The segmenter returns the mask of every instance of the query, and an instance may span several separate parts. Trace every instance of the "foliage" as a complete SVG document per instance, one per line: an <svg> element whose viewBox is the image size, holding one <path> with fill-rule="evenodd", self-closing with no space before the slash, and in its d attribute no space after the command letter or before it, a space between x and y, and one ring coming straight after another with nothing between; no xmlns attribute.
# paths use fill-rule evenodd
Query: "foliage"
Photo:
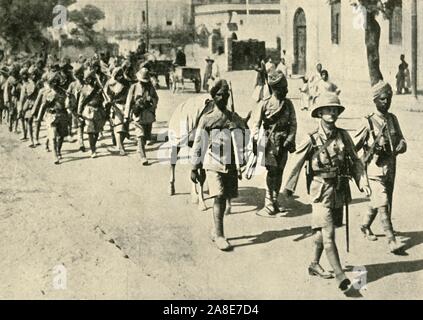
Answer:
<svg viewBox="0 0 423 320"><path fill-rule="evenodd" d="M15 51L21 49L29 51L29 45L32 43L42 42L45 38L42 33L44 29L52 25L53 17L53 8L58 4L58 0L0 0L0 37L4 38L14 52ZM61 5L68 6L77 0L62 0Z"/></svg>
<svg viewBox="0 0 423 320"><path fill-rule="evenodd" d="M365 7L368 13L374 15L378 15L376 14L382 13L385 18L388 19L392 16L393 11L396 6L401 6L403 0L349 0L351 5L355 6L359 4ZM329 4L332 4L340 2L340 0L328 0Z"/></svg>

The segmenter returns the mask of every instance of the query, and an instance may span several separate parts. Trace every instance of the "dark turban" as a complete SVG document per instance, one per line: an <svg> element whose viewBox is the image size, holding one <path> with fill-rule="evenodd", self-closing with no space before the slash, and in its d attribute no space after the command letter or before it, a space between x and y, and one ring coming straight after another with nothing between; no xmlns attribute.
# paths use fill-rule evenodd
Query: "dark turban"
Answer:
<svg viewBox="0 0 423 320"><path fill-rule="evenodd" d="M229 86L227 82L227 81L222 79L222 80L217 81L213 87L211 88L210 93L210 94L213 99L220 90L224 90L229 91Z"/></svg>

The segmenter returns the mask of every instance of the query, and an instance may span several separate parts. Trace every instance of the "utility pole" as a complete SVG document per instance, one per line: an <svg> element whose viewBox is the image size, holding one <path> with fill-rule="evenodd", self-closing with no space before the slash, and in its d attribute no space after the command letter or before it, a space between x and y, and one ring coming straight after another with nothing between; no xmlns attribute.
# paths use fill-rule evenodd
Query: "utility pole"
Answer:
<svg viewBox="0 0 423 320"><path fill-rule="evenodd" d="M418 50L417 46L418 36L417 25L418 27L417 16L417 0L412 0L411 19L412 24L411 28L412 48L412 92L414 97L417 98L417 87L418 57Z"/></svg>
<svg viewBox="0 0 423 320"><path fill-rule="evenodd" d="M150 38L149 31L149 4L148 0L146 0L146 42L147 52L149 49L149 36Z"/></svg>
<svg viewBox="0 0 423 320"><path fill-rule="evenodd" d="M246 11L247 21L249 18L250 11L249 4L249 0L246 0Z"/></svg>

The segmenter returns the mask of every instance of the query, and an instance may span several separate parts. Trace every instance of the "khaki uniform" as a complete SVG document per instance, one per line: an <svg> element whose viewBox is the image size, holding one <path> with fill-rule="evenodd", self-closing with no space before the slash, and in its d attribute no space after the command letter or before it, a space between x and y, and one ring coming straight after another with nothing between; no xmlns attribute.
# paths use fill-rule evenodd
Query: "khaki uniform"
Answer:
<svg viewBox="0 0 423 320"><path fill-rule="evenodd" d="M258 141L260 128L263 124L264 134L266 139L265 156L263 166L270 167L284 168L287 160L288 150L282 146L286 141L295 146L295 142L297 129L297 123L295 110L291 100L287 99L280 101L273 96L259 103L260 112L259 117L253 129L253 134L256 141Z"/></svg>
<svg viewBox="0 0 423 320"><path fill-rule="evenodd" d="M337 128L330 133L326 134L321 124L319 129L310 135L306 142L299 149L295 155L295 166L288 179L285 189L294 192L302 169L305 163L308 162L308 166L309 174L312 178L310 188L310 196L313 208L312 217L312 229L324 228L330 226L338 227L342 226L343 216L343 206L346 200L350 201L351 197L346 178L342 183L342 177L350 175L353 177L359 189L361 190L368 185L368 181L367 176L361 161L356 154L352 140L347 131Z"/></svg>
<svg viewBox="0 0 423 320"><path fill-rule="evenodd" d="M69 121L67 113L65 106L66 95L60 92L50 89L44 93L45 95L45 104L43 108L47 109L46 110L46 120L48 131L48 135L51 140L57 137L66 137L69 133L68 127L69 125Z"/></svg>
<svg viewBox="0 0 423 320"><path fill-rule="evenodd" d="M245 125L242 120L237 114L227 110L222 111L216 106L201 117L197 128L192 151L192 157L193 169L205 169L207 173L207 179L211 197L223 197L227 199L237 198L238 194L238 180L236 163L243 164L242 154L244 153L243 132ZM231 130L233 130L236 142L236 146L233 145L232 140ZM235 162L235 154L240 158ZM209 104L214 104L214 101L209 101ZM238 148L235 153L234 147Z"/></svg>
<svg viewBox="0 0 423 320"><path fill-rule="evenodd" d="M131 86L129 82L125 80L123 83L118 82L115 80L110 80L106 83L105 90L106 92L111 99L111 102L115 104L110 110L110 118L112 119L112 123L113 129L115 133L127 133L128 129L125 125L125 108L129 90Z"/></svg>
<svg viewBox="0 0 423 320"><path fill-rule="evenodd" d="M156 111L159 100L159 98L155 89L150 83L142 85L139 81L130 87L127 97L125 109L125 118L129 118L132 110L132 115L135 126L135 133L138 138L143 137L149 140L151 139L152 125L156 120Z"/></svg>
<svg viewBox="0 0 423 320"><path fill-rule="evenodd" d="M94 88L88 85L84 85L82 89L80 98L78 106L78 114L81 115L85 122L85 128L86 133L91 134L99 133L102 131L106 121L106 116L105 111L103 105L104 100L101 91L98 87Z"/></svg>
<svg viewBox="0 0 423 320"><path fill-rule="evenodd" d="M292 152L295 148L295 143L297 128L297 123L295 110L291 100L285 99L280 101L273 95L259 103L260 112L258 120L253 128L253 132L254 140L260 144L262 150L264 146L264 155L262 164L268 170L266 180L267 186L264 211L273 214L284 210L279 207L278 198L282 183L283 174L288 158L288 152ZM264 134L264 139L259 139L259 134L261 126L263 126Z"/></svg>
<svg viewBox="0 0 423 320"><path fill-rule="evenodd" d="M378 114L371 114L366 118L362 127L355 136L357 151L363 149L366 154L379 135L380 131L386 122L386 127L379 141L375 154L371 157L369 162L366 167L370 182L370 186L372 190L371 203L371 208L378 208L391 205L396 173L396 154L394 152L400 143L406 143L397 118L394 114L389 113L385 116Z"/></svg>

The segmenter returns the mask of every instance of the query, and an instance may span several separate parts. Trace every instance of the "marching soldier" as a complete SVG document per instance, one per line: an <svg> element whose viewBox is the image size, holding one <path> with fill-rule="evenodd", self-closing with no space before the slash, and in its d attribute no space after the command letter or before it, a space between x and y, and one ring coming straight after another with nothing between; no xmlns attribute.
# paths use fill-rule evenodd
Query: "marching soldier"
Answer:
<svg viewBox="0 0 423 320"><path fill-rule="evenodd" d="M50 89L48 82L48 77L49 79L50 73L46 71L42 76L40 83L41 88L38 94L33 106L31 115L35 122L35 146L40 146L41 144L39 141L39 136L41 128L41 123L44 118L45 113L46 109L41 107L45 104L46 96ZM48 143L47 141L46 146L47 151L49 151Z"/></svg>
<svg viewBox="0 0 423 320"><path fill-rule="evenodd" d="M307 161L307 183L312 202L312 228L315 232L314 239L314 256L308 270L310 275L319 276L325 279L333 278L332 274L325 271L319 263L323 251L325 251L330 264L334 271L339 288L344 291L349 289L351 282L346 276L342 268L335 240L335 228L343 226L343 205L349 203L351 199L348 179L352 176L360 190L370 197L371 193L364 168L355 151L353 142L346 130L336 127L336 122L339 116L345 109L340 103L338 96L332 93L325 93L318 97L312 112L312 117L321 119L319 127L315 132L311 133L305 142L296 153L295 166L287 182L284 193L288 197L294 193L302 167Z"/></svg>
<svg viewBox="0 0 423 320"><path fill-rule="evenodd" d="M80 99L81 93L83 88L84 70L82 66L80 66L74 70L74 76L75 80L70 84L67 91L66 108L71 117L72 121L76 125L78 133L77 132L79 148L80 152L85 152L84 140L83 136L84 132L84 123L78 116L78 106ZM69 129L72 130L72 124Z"/></svg>
<svg viewBox="0 0 423 320"><path fill-rule="evenodd" d="M239 166L244 161L238 156L244 153L243 136L240 130L245 130L245 124L237 114L227 109L228 100L230 96L228 83L223 79L218 81L210 91L213 100L209 102L215 105L208 112L201 117L195 135L193 148L191 180L195 183L200 182L204 182L205 177L201 177L201 169L206 170L206 174L209 187L209 194L214 200L213 214L214 218L214 229L212 232L212 240L218 248L223 251L231 250L232 247L225 237L224 230L224 218L227 200L230 200L238 196L238 181L242 176Z"/></svg>
<svg viewBox="0 0 423 320"><path fill-rule="evenodd" d="M20 94L19 99L17 105L17 117L21 122L22 131L23 137L22 135L21 141L26 141L27 139L27 133L25 120L23 116L23 109L24 103L25 103L28 96L28 92L26 91L32 91L32 83L29 82L29 78L28 69L26 68L22 68L20 72L20 80L21 78L20 87Z"/></svg>
<svg viewBox="0 0 423 320"><path fill-rule="evenodd" d="M8 111L7 109L4 102L4 90L5 84L8 78L8 71L7 67L1 66L0 69L0 124L2 124L4 118L8 119L7 118Z"/></svg>
<svg viewBox="0 0 423 320"><path fill-rule="evenodd" d="M18 123L17 116L17 104L19 97L19 75L20 69L19 65L13 65L9 76L4 86L4 100L5 106L8 110L8 114L9 132L13 132L13 127L15 127L15 132L17 132L17 127Z"/></svg>
<svg viewBox="0 0 423 320"><path fill-rule="evenodd" d="M97 158L96 146L99 136L103 129L106 119L106 114L103 106L104 100L101 84L97 80L95 72L91 70L86 70L84 74L84 86L82 89L78 107L78 116L84 121L86 133L88 134L91 153L91 158Z"/></svg>
<svg viewBox="0 0 423 320"><path fill-rule="evenodd" d="M62 157L61 151L64 139L68 134L68 116L65 105L66 97L65 91L60 87L61 79L57 73L51 73L48 79L49 90L44 91L44 102L39 113L40 117L45 111L48 134L48 140L53 142L54 155L55 159L54 163L58 165ZM39 118L38 121L43 120Z"/></svg>
<svg viewBox="0 0 423 320"><path fill-rule="evenodd" d="M286 98L288 91L288 83L283 73L278 70L269 75L268 82L272 91L272 95L266 99L260 102L260 112L258 120L253 129L254 146L258 145L260 127L263 125L265 141L265 154L264 165L267 170L267 175L266 180L267 186L265 202L265 207L256 214L265 217L272 217L285 210L279 206L278 198L281 187L283 173L288 157L288 153L294 152L296 147L295 142L297 127L296 113L293 104L290 99ZM253 147L256 153L257 148Z"/></svg>
<svg viewBox="0 0 423 320"><path fill-rule="evenodd" d="M403 245L397 242L394 232L391 219L392 207L392 201L396 171L396 159L397 155L407 152L407 144L400 127L397 117L389 111L391 104L393 93L391 86L387 83L381 81L373 87L373 100L376 106L376 111L366 117L364 125L358 132L356 136L357 141L356 146L357 151L364 149L364 160L369 178L371 188L373 192L368 213L364 217L361 230L364 235L368 240L373 241L378 240L371 230L371 224L379 213L383 228L387 237L390 251L395 254L401 253Z"/></svg>
<svg viewBox="0 0 423 320"><path fill-rule="evenodd" d="M121 156L125 156L126 152L124 148L124 140L128 133L127 123L125 120L125 106L131 84L126 78L125 80L124 72L122 68L115 68L112 74L112 78L106 83L105 91L107 95L111 100L106 104L111 107L105 109L110 109L111 115L110 115L112 130L115 136L116 143Z"/></svg>
<svg viewBox="0 0 423 320"><path fill-rule="evenodd" d="M35 148L33 133L33 110L35 102L42 87L42 83L40 81L40 75L34 65L28 71L29 78L26 84L21 93L22 117L25 122L25 128L26 132L23 134L26 138L28 133L30 138L31 143L29 147Z"/></svg>
<svg viewBox="0 0 423 320"><path fill-rule="evenodd" d="M146 68L142 68L137 74L138 82L132 85L129 91L127 98L125 110L125 121L129 121L131 112L135 126L135 132L138 142L138 150L143 166L148 165L148 161L146 155L145 147L147 139L151 141L152 125L156 120L156 109L158 104L159 98L155 89L150 80L149 72Z"/></svg>

